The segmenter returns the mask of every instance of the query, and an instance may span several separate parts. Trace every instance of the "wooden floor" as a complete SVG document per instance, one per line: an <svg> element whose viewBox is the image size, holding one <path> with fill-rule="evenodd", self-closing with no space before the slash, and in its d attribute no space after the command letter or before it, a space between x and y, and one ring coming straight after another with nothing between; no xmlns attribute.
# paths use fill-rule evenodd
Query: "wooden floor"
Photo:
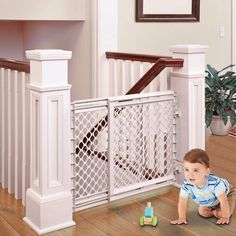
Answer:
<svg viewBox="0 0 236 236"><path fill-rule="evenodd" d="M134 235L147 236L155 235L162 236L190 236L194 235L209 236L227 236L236 235L236 209L229 225L219 226L215 225L215 218L204 219L197 214L197 206L190 201L188 209L188 225L180 226L171 225L169 222L177 217L177 213L178 189L174 187L170 187L147 193L123 200L118 201L91 209L82 211L74 214L74 219L78 225L52 233L44 234L48 236L103 236L107 235L114 236L136 236ZM227 136L223 137L215 136L210 136L207 140L206 147L211 159L212 172L226 178L236 185L236 139ZM24 209L19 201L14 200L13 196L8 195L6 191L0 188L0 236L33 236L37 235L24 223L22 219L24 215ZM141 227L138 224L139 217L144 214L144 208L149 200L151 201L154 208L154 212L158 219L158 227L153 227L149 226Z"/></svg>

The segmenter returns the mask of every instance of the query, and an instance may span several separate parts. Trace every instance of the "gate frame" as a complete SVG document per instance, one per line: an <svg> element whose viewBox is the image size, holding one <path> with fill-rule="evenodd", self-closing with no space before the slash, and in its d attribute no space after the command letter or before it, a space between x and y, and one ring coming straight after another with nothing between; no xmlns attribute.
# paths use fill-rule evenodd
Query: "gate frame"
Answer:
<svg viewBox="0 0 236 236"><path fill-rule="evenodd" d="M121 192L114 193L112 189L112 185L110 181L112 176L111 169L112 171L111 164L112 166L111 160L113 160L112 149L113 148L112 141L112 129L113 125L112 120L114 119L113 112L119 105L123 106L126 104L130 105L131 104L135 105L152 103L166 101L174 101L173 108L173 134L175 137L176 129L176 124L175 117L177 116L176 111L176 94L172 91L168 90L168 91L155 92L112 97L101 99L93 99L76 101L71 104L72 134L72 145L73 150L71 151L73 163L72 164L73 173L75 173L75 154L74 119L75 121L74 115L77 109L82 109L81 112L85 112L82 110L93 110L99 107L107 107L108 109L107 113L108 119L108 145L107 149L108 153L108 161L107 170L109 174L108 178L109 182L107 190L107 195L101 194L97 194L98 197L92 196L84 197L76 199L73 195L74 211L85 209L129 196L152 190L161 187L175 184L176 180L175 177L176 167L175 169L176 161L176 139L172 140L173 149L172 157L170 161L172 162L171 167L173 175L170 175L163 177L156 178L148 181L145 185L141 186L140 187L141 183L135 184L138 185L131 188L133 189L128 189L131 187L125 187ZM73 192L75 187L75 174L72 178ZM142 98L148 98L148 100L142 101ZM136 99L136 101L132 100Z"/></svg>

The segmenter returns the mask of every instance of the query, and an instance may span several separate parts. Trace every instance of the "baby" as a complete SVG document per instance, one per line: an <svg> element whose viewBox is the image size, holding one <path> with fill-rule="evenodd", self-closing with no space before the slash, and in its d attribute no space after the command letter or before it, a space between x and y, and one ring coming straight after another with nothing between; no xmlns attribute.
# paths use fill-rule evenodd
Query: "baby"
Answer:
<svg viewBox="0 0 236 236"><path fill-rule="evenodd" d="M171 221L171 224L187 224L186 214L188 197L192 197L190 198L199 205L198 212L200 216L208 218L213 216L217 218L216 224L228 224L231 215L232 215L234 208L236 196L236 191L234 187L230 185L228 181L222 178L220 178L210 173L209 157L205 151L200 149L193 149L185 154L183 162L184 168L185 180L181 188L179 196L178 209L178 213L179 217L177 220Z"/></svg>

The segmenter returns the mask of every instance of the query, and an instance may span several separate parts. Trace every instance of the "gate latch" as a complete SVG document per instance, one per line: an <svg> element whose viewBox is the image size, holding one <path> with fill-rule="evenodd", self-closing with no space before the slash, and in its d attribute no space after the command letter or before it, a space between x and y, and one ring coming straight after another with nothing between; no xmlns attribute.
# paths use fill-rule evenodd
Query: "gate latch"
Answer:
<svg viewBox="0 0 236 236"><path fill-rule="evenodd" d="M183 166L182 162L178 161L179 160L174 160L173 163L173 172L175 175L181 173L182 172Z"/></svg>

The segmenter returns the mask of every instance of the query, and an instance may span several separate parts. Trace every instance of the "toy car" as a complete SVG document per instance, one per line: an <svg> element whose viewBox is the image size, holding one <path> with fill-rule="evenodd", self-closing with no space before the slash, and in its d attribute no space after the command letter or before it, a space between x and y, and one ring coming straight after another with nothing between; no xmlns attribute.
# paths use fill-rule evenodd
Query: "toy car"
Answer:
<svg viewBox="0 0 236 236"><path fill-rule="evenodd" d="M149 202L148 201L147 206L145 209L144 216L142 216L141 215L140 220L139 222L140 226L148 225L157 226L158 223L157 216L154 216L153 213L153 208L151 206L151 202Z"/></svg>

